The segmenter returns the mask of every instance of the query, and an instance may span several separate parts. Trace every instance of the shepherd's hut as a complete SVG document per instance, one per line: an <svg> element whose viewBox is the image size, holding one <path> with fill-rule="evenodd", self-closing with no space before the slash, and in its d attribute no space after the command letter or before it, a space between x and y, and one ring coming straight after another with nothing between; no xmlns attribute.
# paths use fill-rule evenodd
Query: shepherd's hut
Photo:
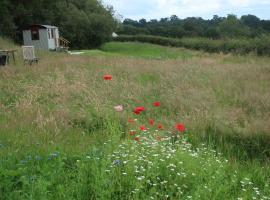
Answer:
<svg viewBox="0 0 270 200"><path fill-rule="evenodd" d="M59 37L59 32L58 27L49 25L32 25L30 26L29 26L23 30L23 37L24 45L27 46L33 46L37 49L46 50L55 50L68 49L69 41L61 37Z"/></svg>

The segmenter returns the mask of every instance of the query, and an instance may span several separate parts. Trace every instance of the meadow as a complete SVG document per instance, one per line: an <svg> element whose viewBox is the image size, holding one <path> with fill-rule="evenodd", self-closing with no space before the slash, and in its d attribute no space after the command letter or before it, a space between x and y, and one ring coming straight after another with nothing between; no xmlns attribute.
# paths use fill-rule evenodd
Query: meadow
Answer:
<svg viewBox="0 0 270 200"><path fill-rule="evenodd" d="M41 59L38 65L23 65L21 59L7 67L0 67L0 199L240 199L270 199L270 169L269 165L270 147L270 58L252 55L238 56L227 54L212 54L180 48L164 47L149 44L112 42L104 45L98 50L85 50L83 55L70 55L63 53L37 52ZM0 47L15 46L10 42L0 39ZM134 115L134 107L142 106L146 109ZM123 112L116 112L114 107L118 105L123 105ZM185 130L176 129L175 124L184 124ZM103 80L105 74L111 75L113 80ZM154 106L152 102L160 102L160 106Z"/></svg>

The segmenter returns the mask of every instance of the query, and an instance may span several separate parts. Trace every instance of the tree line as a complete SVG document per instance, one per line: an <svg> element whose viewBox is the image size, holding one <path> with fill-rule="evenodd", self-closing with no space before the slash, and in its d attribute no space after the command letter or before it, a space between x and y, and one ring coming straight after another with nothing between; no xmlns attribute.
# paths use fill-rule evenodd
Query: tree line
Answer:
<svg viewBox="0 0 270 200"><path fill-rule="evenodd" d="M117 23L114 17L114 12L112 7L105 7L100 0L24 0L0 0L0 36L3 36L11 38L20 43L22 42L22 30L29 25L38 24L42 24L58 26L60 31L61 36L62 36L70 41L73 48L86 48L97 47L110 38L112 33L115 28Z"/></svg>
<svg viewBox="0 0 270 200"><path fill-rule="evenodd" d="M239 18L236 15L230 14L226 17L219 17L218 15L214 15L212 19L206 20L200 17L190 17L182 19L175 15L167 18L162 18L159 20L154 19L149 21L142 19L139 20L125 19L121 25L118 29L118 34L131 35L150 35L168 37L176 38L189 37L204 37L213 39L228 38L254 38L266 34L270 34L270 20L262 20L254 15L244 15Z"/></svg>

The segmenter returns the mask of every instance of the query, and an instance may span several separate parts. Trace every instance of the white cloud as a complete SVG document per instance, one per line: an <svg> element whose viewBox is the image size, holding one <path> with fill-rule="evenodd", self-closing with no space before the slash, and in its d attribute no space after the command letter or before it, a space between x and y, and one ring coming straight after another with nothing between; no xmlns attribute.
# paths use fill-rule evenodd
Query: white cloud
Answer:
<svg viewBox="0 0 270 200"><path fill-rule="evenodd" d="M115 10L126 18L138 19L142 18L151 19L164 17L168 17L174 14L182 18L190 16L199 16L208 18L215 14L223 14L234 13L238 11L241 15L241 9L245 9L246 13L247 12L259 12L254 9L260 10L263 7L265 10L265 6L270 6L270 0L264 0L260 1L254 0L103 0L106 4L110 4L114 6ZM261 8L257 8L261 5Z"/></svg>
<svg viewBox="0 0 270 200"><path fill-rule="evenodd" d="M233 6L236 7L248 6L253 2L250 0L228 0L228 3Z"/></svg>

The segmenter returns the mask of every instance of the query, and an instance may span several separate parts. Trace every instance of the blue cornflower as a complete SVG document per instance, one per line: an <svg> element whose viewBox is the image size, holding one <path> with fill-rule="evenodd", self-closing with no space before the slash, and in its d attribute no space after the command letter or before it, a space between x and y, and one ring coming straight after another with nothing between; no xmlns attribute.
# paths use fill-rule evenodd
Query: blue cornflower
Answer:
<svg viewBox="0 0 270 200"><path fill-rule="evenodd" d="M53 152L55 153L51 153L49 156L49 159L52 159L59 156L61 154L58 152Z"/></svg>
<svg viewBox="0 0 270 200"><path fill-rule="evenodd" d="M38 155L37 156L36 154L35 159L39 161L40 159L41 161L42 157Z"/></svg>
<svg viewBox="0 0 270 200"><path fill-rule="evenodd" d="M120 165L122 163L121 160L115 160L114 159L113 164L117 166L118 165Z"/></svg>
<svg viewBox="0 0 270 200"><path fill-rule="evenodd" d="M21 159L20 164L25 164L29 161L25 160L22 160Z"/></svg>

